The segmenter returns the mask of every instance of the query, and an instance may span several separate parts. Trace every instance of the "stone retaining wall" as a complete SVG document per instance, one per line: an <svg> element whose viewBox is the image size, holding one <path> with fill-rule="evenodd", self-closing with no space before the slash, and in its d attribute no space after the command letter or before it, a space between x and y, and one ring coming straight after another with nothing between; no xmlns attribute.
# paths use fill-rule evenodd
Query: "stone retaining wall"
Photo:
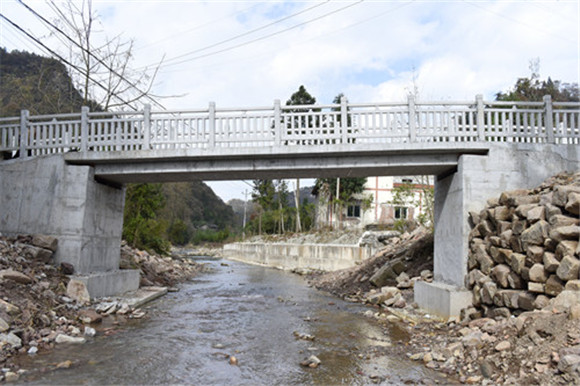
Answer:
<svg viewBox="0 0 580 386"><path fill-rule="evenodd" d="M364 260L371 257L376 251L369 247L360 247L352 245L306 244L233 243L224 245L223 256L229 259L287 270L300 269L307 269L327 271L333 271L351 267Z"/></svg>
<svg viewBox="0 0 580 386"><path fill-rule="evenodd" d="M535 189L504 192L499 198L489 200L485 209L478 213L470 212L470 219L473 226L469 241L468 273L465 286L473 291L474 305L490 316L497 314L504 315L544 307L550 298L556 296L565 289L580 290L580 218L580 172L573 175L564 173L549 179Z"/></svg>

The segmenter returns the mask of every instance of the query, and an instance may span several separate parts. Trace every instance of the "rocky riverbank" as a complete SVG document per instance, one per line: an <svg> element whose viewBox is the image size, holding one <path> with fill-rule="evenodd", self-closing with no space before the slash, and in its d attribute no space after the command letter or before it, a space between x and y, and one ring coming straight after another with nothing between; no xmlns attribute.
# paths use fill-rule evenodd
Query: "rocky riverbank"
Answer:
<svg viewBox="0 0 580 386"><path fill-rule="evenodd" d="M129 300L122 298L109 298L89 300L83 294L83 290L70 285L71 281L68 275L75 269L66 263L57 267L52 264L52 256L58 245L58 240L40 235L34 236L0 237L0 369L0 381L12 382L28 371L48 371L60 368L74 366L75 359L52 365L44 369L21 369L17 358L22 355L33 355L61 344L82 344L97 334L111 335L128 320L146 317L146 312L133 306ZM121 264L122 268L140 269L141 273L141 284L146 287L150 285L172 287L196 275L203 267L190 260L178 257L165 257L134 249L123 243Z"/></svg>
<svg viewBox="0 0 580 386"><path fill-rule="evenodd" d="M471 236L470 273L466 285L474 291L474 307L463 311L461 318L441 320L418 310L413 301L413 284L419 280L432 280L432 236L421 230L390 239L389 245L358 267L311 277L312 285L349 300L367 303L375 308L366 315L397 325L408 332L411 340L399 342L395 351L449 376L450 381L472 384L580 384L580 293L578 286L578 193L580 189L580 173L568 174L564 173L548 180L536 189L508 192L496 199L491 199L482 213L472 213L473 229Z"/></svg>

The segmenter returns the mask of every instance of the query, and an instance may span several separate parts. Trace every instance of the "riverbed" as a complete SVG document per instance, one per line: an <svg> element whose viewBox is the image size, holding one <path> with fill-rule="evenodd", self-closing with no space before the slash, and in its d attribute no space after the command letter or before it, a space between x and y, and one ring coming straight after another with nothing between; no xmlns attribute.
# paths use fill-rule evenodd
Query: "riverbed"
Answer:
<svg viewBox="0 0 580 386"><path fill-rule="evenodd" d="M96 337L81 345L59 345L52 351L22 358L19 362L23 369L34 369L20 381L29 384L171 384L234 385L363 384L382 383L386 384L447 382L441 375L405 358L395 347L408 339L407 332L393 324L386 324L364 316L367 307L342 301L309 287L302 277L274 269L203 257L194 258L207 266L206 272L180 287L179 292L169 294L146 307L146 319L126 321L118 325L105 322ZM299 364L314 354L322 363L316 368L303 367ZM50 371L41 370L69 360L73 363L70 368Z"/></svg>

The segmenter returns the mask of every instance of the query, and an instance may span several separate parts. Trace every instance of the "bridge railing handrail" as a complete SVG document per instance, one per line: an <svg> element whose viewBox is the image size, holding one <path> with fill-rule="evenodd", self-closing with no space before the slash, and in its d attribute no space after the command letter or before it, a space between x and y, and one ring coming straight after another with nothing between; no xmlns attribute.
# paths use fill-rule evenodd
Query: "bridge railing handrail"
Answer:
<svg viewBox="0 0 580 386"><path fill-rule="evenodd" d="M485 101L479 94L474 101L417 101L411 96L404 102L368 103L350 103L344 98L337 104L311 105L283 105L277 99L272 106L219 108L212 102L205 108L184 110L154 111L147 105L140 111L91 112L86 106L80 112L32 116L24 109L19 117L0 118L0 152L14 155L28 156L70 151L101 151L192 148L207 149L230 147L247 147L270 146L276 147L351 144L384 143L497 141L506 142L563 143L580 144L580 102L557 102L546 96L542 102Z"/></svg>

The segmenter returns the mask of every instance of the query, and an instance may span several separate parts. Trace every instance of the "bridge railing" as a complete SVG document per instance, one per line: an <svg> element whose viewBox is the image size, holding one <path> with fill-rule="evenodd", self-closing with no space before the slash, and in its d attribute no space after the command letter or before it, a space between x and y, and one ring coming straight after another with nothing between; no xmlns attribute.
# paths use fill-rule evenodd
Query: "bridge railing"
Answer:
<svg viewBox="0 0 580 386"><path fill-rule="evenodd" d="M291 106L282 106L278 100L271 106L263 107L218 109L213 102L206 109L152 112L149 105L139 112L90 112L85 106L80 113L31 116L23 110L20 117L0 118L0 150L5 157L32 156L73 151L122 151L156 149L202 149L268 147L325 146L348 144L439 142L510 142L580 144L580 102L552 102L548 95L543 102L488 102L478 95L475 101L418 102L412 97L401 103L382 103L352 104L343 98L339 104Z"/></svg>

